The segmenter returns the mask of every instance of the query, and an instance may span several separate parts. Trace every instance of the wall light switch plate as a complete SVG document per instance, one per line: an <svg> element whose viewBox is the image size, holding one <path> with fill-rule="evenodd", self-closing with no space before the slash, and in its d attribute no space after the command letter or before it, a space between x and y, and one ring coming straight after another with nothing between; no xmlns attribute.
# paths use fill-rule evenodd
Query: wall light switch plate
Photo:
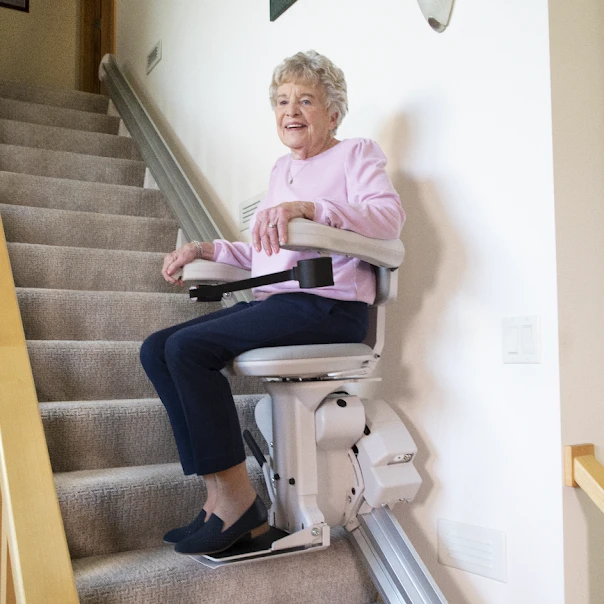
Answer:
<svg viewBox="0 0 604 604"><path fill-rule="evenodd" d="M504 532L438 518L438 559L441 564L466 571L503 582L507 582L506 553L506 537Z"/></svg>
<svg viewBox="0 0 604 604"><path fill-rule="evenodd" d="M502 351L504 363L541 363L541 334L540 317L536 316L526 316L522 317L504 318L502 326Z"/></svg>

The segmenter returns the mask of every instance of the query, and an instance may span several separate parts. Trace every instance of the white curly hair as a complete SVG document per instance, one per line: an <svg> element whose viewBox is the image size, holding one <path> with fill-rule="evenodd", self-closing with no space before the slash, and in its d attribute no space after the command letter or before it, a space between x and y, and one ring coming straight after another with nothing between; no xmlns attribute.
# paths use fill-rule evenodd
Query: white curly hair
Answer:
<svg viewBox="0 0 604 604"><path fill-rule="evenodd" d="M305 52L299 52L292 56L287 58L275 68L269 90L270 99L273 110L277 107L277 90L281 84L300 81L321 87L325 95L327 109L329 113L337 112L336 126L332 133L336 134L337 130L348 110L347 87L343 71L335 65L326 57L313 50Z"/></svg>

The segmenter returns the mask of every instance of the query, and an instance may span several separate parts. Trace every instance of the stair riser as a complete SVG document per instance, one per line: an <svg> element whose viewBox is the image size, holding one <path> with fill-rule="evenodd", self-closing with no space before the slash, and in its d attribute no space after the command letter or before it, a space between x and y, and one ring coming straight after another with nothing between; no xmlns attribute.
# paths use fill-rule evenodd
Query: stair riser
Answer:
<svg viewBox="0 0 604 604"><path fill-rule="evenodd" d="M172 431L167 414L159 399L141 399L143 400L40 403L40 409L54 473L128 466L137 466L178 462L178 456ZM268 448L255 423L253 410L259 396L237 396L236 405L242 431L248 428L266 455Z"/></svg>
<svg viewBox="0 0 604 604"><path fill-rule="evenodd" d="M117 135L119 130L120 118L116 117L91 113L51 106L0 98L0 119L7 119L44 125Z"/></svg>
<svg viewBox="0 0 604 604"><path fill-rule="evenodd" d="M160 192L156 190L97 183L93 183L6 172L0 172L0 203L37 207L42 207L75 211L102 212L108 214L171 218L172 216Z"/></svg>
<svg viewBox="0 0 604 604"><path fill-rule="evenodd" d="M63 128L59 128L9 120L0 120L0 143L27 147L70 152L96 156L138 160L142 158L131 138L98 133L92 133Z"/></svg>
<svg viewBox="0 0 604 604"><path fill-rule="evenodd" d="M31 364L39 402L140 398L157 396L142 367L139 358L140 342L79 342L29 341L28 346ZM238 377L230 377L229 381L233 394L248 394L262 391L257 381Z"/></svg>
<svg viewBox="0 0 604 604"><path fill-rule="evenodd" d="M43 104L72 109L103 114L107 114L109 101L108 97L77 91L67 90L45 87L39 87L17 82L5 81L0 81L0 97L34 103Z"/></svg>
<svg viewBox="0 0 604 604"><path fill-rule="evenodd" d="M16 287L25 287L101 291L129 291L174 293L174 286L167 283L161 276L161 270L164 254L49 246L14 243L7 243Z"/></svg>
<svg viewBox="0 0 604 604"><path fill-rule="evenodd" d="M58 151L52 151L7 145L0 145L0 170L11 172L21 173L83 181L116 184L142 187L144 183L145 167L141 161L107 158L99 158L94 156Z"/></svg>
<svg viewBox="0 0 604 604"><path fill-rule="evenodd" d="M177 222L166 219L151 219L100 214L87 212L71 212L7 205L0 205L0 213L2 217L7 241L57 246L68 246L115 250L127 250L168 253L174 249L178 230Z"/></svg>
<svg viewBox="0 0 604 604"><path fill-rule="evenodd" d="M28 345L31 364L39 402L53 401L138 398L155 396L155 392L140 364L139 356L140 342L130 342L114 347L105 342L91 343L84 343L80 346L70 343L65 343L49 341L42 348L39 341L29 341Z"/></svg>
<svg viewBox="0 0 604 604"><path fill-rule="evenodd" d="M61 475L54 477L69 548L72 558L78 558L156 546L161 544L164 533L173 528L189 523L200 511L207 493L203 479L195 476L184 477L178 467L163 466L170 469L160 473L155 469L153 476L145 471L145 478L139 479L136 475L138 468L132 468L132 478L116 481L112 475L104 480L85 478L80 481ZM248 471L254 487L263 500L268 501L264 480L256 460L252 458L247 461Z"/></svg>
<svg viewBox="0 0 604 604"><path fill-rule="evenodd" d="M133 296L127 293L109 292L99 294L92 292L84 292L38 289L18 289L17 294L26 338L32 340L119 340L141 341L151 333L170 326L187 321L221 308L220 304L191 302L186 295L159 295L150 297L146 295Z"/></svg>

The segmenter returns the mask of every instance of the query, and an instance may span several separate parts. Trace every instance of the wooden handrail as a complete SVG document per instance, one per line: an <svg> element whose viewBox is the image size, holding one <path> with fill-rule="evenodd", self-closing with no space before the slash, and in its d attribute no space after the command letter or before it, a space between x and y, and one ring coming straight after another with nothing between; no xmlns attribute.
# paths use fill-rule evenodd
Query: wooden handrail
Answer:
<svg viewBox="0 0 604 604"><path fill-rule="evenodd" d="M46 604L50 603L75 604L79 602L41 418L14 285L1 217L0 218L0 483L2 524L0 547L0 596L3 602L16 602L20 604Z"/></svg>
<svg viewBox="0 0 604 604"><path fill-rule="evenodd" d="M595 451L593 443L578 445L566 446L564 451L565 463L564 482L566 486L577 487L581 487L597 506L604 512L604 466L598 462L594 455Z"/></svg>

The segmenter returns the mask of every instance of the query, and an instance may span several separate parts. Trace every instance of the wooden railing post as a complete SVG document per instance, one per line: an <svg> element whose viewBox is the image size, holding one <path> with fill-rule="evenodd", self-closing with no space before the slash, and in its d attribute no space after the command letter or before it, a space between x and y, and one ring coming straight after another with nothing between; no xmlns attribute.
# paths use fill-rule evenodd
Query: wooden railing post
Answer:
<svg viewBox="0 0 604 604"><path fill-rule="evenodd" d="M581 487L597 506L604 512L604 466L597 461L595 457L595 449L593 444L578 445L566 446L564 452L564 485L572 487Z"/></svg>

